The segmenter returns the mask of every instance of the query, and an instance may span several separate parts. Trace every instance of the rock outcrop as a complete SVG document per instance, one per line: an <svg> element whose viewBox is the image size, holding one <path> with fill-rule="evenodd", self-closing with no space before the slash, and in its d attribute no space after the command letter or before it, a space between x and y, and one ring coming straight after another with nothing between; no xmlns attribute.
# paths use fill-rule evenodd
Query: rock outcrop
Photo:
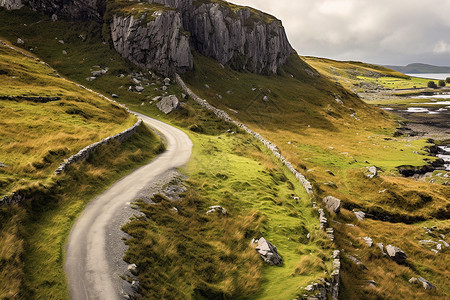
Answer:
<svg viewBox="0 0 450 300"><path fill-rule="evenodd" d="M412 277L409 281L409 283L416 284L421 284L425 290L431 290L435 291L436 289L436 287L430 282L422 277L417 277L419 278Z"/></svg>
<svg viewBox="0 0 450 300"><path fill-rule="evenodd" d="M98 22L102 22L104 13L106 8L106 1L100 0L29 0L28 4L31 8L45 13L49 15L55 15L58 17L62 17L66 19L77 20L94 20Z"/></svg>
<svg viewBox="0 0 450 300"><path fill-rule="evenodd" d="M245 70L255 73L276 73L293 51L281 22L272 16L247 7L240 7L221 0L150 0L140 3L142 11L117 8L103 0L29 0L26 4L33 9L51 15L55 21L59 18L105 22L110 27L113 45L121 55L140 67L154 70L166 76L184 72L193 68L192 48L203 55L215 59L223 65L227 64L237 70ZM22 0L0 0L0 5L8 9L17 9L23 6ZM136 5L133 0L129 5Z"/></svg>
<svg viewBox="0 0 450 300"><path fill-rule="evenodd" d="M282 257L279 255L276 247L265 239L266 238L261 237L260 239L254 240L253 239L252 243L255 247L255 248L261 256L263 260L267 263L271 265L281 265L282 263Z"/></svg>
<svg viewBox="0 0 450 300"><path fill-rule="evenodd" d="M21 8L24 6L21 0L0 0L0 7L3 7L8 10L16 10Z"/></svg>
<svg viewBox="0 0 450 300"><path fill-rule="evenodd" d="M233 10L228 3L219 1L213 3L207 2L196 7L188 13L184 15L186 29L190 32L193 46L199 53L217 60L222 64L228 64L236 70L247 70L254 73L276 73L279 67L285 63L292 51L283 27L280 21L271 16L252 9L243 7Z"/></svg>
<svg viewBox="0 0 450 300"><path fill-rule="evenodd" d="M111 34L114 47L121 55L142 68L156 70L160 73L166 76L179 72L182 73L193 68L193 58L190 47L189 40L189 35L183 30L181 17L179 13L173 10L162 10L153 13L154 19L146 23L146 14L137 20L134 16L114 16L111 25Z"/></svg>

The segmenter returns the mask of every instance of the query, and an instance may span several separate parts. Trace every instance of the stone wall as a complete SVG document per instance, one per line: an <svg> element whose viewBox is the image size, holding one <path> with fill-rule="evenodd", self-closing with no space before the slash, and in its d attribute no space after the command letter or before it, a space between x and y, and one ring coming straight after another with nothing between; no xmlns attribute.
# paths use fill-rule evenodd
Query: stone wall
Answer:
<svg viewBox="0 0 450 300"><path fill-rule="evenodd" d="M60 164L60 166L54 171L55 175L59 175L63 173L66 169L70 165L88 158L91 153L96 150L100 147L109 143L109 142L116 141L120 142L120 143L129 138L137 132L138 128L142 123L142 119L139 119L133 126L113 136L108 137L86 147L81 150L76 154L71 156L67 160Z"/></svg>
<svg viewBox="0 0 450 300"><path fill-rule="evenodd" d="M176 81L189 96L197 103L202 107L212 112L219 118L225 121L233 124L241 128L266 146L273 154L276 157L288 168L301 183L310 196L313 197L313 191L312 184L308 181L304 175L297 171L289 161L285 157L281 155L279 148L271 142L265 139L258 133L254 131L249 128L244 124L236 121L231 118L225 111L218 109L211 105L205 100L199 97L189 89L181 78L177 73L176 75Z"/></svg>
<svg viewBox="0 0 450 300"><path fill-rule="evenodd" d="M211 105L205 100L199 97L190 89L187 86L177 73L175 77L178 85L197 103L203 108L214 113L218 118L235 125L241 128L266 146L273 154L277 158L282 162L303 186L311 198L311 199L315 198L312 185L304 175L297 171L289 161L285 157L281 155L279 148L271 142L265 139L258 133L252 130L245 125L232 119L225 111L218 109ZM333 253L333 270L330 278L326 280L322 280L323 283L312 285L310 292L315 296L307 296L308 299L314 299L327 300L329 295L333 300L338 299L339 294L340 272L341 263L338 249ZM324 213L321 217L321 226L325 230L326 226L328 222ZM326 225L322 225L323 221Z"/></svg>

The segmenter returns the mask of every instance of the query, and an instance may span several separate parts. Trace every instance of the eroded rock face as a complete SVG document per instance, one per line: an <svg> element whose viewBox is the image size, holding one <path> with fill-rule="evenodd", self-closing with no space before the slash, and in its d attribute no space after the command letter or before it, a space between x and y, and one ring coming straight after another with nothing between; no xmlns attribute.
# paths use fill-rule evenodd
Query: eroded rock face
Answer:
<svg viewBox="0 0 450 300"><path fill-rule="evenodd" d="M242 8L235 10L218 3L206 3L194 8L189 14L184 14L185 25L191 36L193 46L199 53L217 60L222 64L228 64L238 70L247 70L254 73L276 73L279 67L285 63L292 50L280 21L261 12L257 12L248 8Z"/></svg>
<svg viewBox="0 0 450 300"><path fill-rule="evenodd" d="M8 10L16 10L21 8L25 5L23 5L21 0L0 0L0 7L3 7Z"/></svg>
<svg viewBox="0 0 450 300"><path fill-rule="evenodd" d="M28 3L29 6L34 9L45 13L51 15L55 14L59 17L63 17L68 19L85 20L89 20L102 21L106 6L106 2L98 0L29 0Z"/></svg>
<svg viewBox="0 0 450 300"><path fill-rule="evenodd" d="M153 21L145 23L145 18L136 19L132 16L125 17L119 16L114 16L111 26L112 38L114 47L121 55L137 65L143 68L156 70L162 74L167 76L176 72L184 72L193 68L193 59L189 43L189 37L185 33L182 27L182 21L179 13L172 10L157 12Z"/></svg>

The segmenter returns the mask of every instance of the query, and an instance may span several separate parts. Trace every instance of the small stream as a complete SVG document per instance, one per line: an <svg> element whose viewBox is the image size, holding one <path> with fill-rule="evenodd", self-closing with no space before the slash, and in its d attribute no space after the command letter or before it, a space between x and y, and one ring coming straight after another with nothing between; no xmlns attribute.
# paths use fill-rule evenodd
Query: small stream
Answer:
<svg viewBox="0 0 450 300"><path fill-rule="evenodd" d="M445 163L444 166L446 171L450 171L450 145L445 145L447 146L438 146L438 148L442 151L436 155L437 157L442 159Z"/></svg>

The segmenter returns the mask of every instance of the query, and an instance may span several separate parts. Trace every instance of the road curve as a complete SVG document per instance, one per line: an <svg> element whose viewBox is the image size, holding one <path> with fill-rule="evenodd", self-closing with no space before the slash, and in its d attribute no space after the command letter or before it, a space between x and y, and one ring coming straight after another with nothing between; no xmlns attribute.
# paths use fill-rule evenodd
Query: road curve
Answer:
<svg viewBox="0 0 450 300"><path fill-rule="evenodd" d="M65 269L68 279L70 295L73 300L96 299L123 299L120 284L117 284L119 276L113 272L110 254L110 248L115 246L108 241L112 224L119 229L122 224L117 224L116 219L118 214L127 207L130 202L135 200L140 191L151 184L167 171L185 165L189 160L192 150L192 142L184 132L169 125L140 114L136 114L146 123L161 133L167 141L167 150L150 163L140 168L117 182L106 191L88 204L73 226L66 247L66 254ZM119 239L113 243L123 243Z"/></svg>

